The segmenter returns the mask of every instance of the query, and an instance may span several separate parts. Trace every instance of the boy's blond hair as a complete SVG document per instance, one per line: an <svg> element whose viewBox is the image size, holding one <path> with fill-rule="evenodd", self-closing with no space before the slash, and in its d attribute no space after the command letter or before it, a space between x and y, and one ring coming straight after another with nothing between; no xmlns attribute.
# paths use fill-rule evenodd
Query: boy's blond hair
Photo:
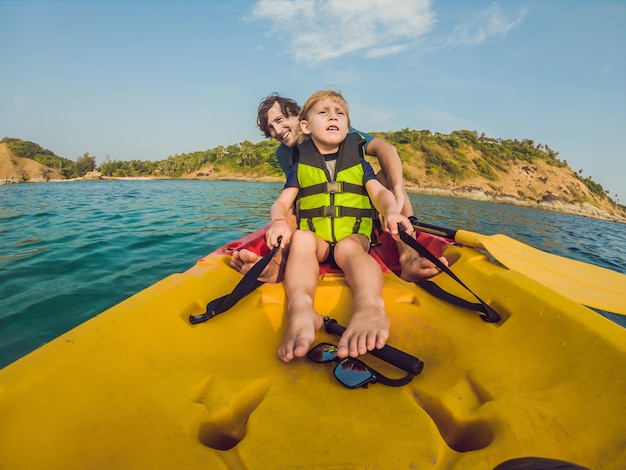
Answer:
<svg viewBox="0 0 626 470"><path fill-rule="evenodd" d="M305 102L301 109L298 117L299 121L308 120L307 116L314 104L325 99L330 99L344 108L348 121L348 125L350 125L349 107L347 102L343 97L340 92L333 90L321 90L310 95Z"/></svg>

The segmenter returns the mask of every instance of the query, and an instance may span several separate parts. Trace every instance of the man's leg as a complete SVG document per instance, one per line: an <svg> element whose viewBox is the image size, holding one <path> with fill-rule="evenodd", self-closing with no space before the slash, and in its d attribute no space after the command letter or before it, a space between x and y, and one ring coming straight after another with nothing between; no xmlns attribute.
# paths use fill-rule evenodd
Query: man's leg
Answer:
<svg viewBox="0 0 626 470"><path fill-rule="evenodd" d="M397 244L399 255L399 261L401 268L401 272L400 276L404 281L414 282L430 278L439 273L440 271L432 262L422 257L414 250L403 242L399 241ZM403 188L403 203L401 211L402 215L409 217L414 216L413 208L405 188ZM388 188L387 178L381 170L376 176L383 185ZM448 263L445 257L439 258L447 267Z"/></svg>
<svg viewBox="0 0 626 470"><path fill-rule="evenodd" d="M268 265L263 271L258 280L269 283L277 283L283 281L287 255L289 250L288 246L283 249L279 249ZM244 248L233 252L230 262L230 267L245 275L262 257L258 254L250 250ZM296 229L296 220L294 214L290 214L288 222L293 233Z"/></svg>

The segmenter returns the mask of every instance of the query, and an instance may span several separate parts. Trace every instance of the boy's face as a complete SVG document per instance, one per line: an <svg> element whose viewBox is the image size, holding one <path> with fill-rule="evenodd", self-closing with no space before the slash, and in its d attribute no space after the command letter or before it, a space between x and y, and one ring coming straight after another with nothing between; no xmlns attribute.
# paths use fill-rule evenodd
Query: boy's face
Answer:
<svg viewBox="0 0 626 470"><path fill-rule="evenodd" d="M337 102L329 98L326 98L315 103L307 114L306 119L301 121L300 125L303 133L310 136L321 153L325 154L329 153L333 153L337 151L341 142L345 139L349 131L349 119L345 108Z"/></svg>
<svg viewBox="0 0 626 470"><path fill-rule="evenodd" d="M267 126L267 130L271 137L275 139L288 147L294 147L297 143L297 134L296 130L299 125L298 118L297 116L291 116L287 117L283 113L280 105L277 101L267 112L267 118L268 122Z"/></svg>

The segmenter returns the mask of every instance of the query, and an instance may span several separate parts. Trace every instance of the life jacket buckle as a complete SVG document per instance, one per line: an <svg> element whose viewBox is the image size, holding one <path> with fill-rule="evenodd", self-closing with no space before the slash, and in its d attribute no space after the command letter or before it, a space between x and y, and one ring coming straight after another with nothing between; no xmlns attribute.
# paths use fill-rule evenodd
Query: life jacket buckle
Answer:
<svg viewBox="0 0 626 470"><path fill-rule="evenodd" d="M336 218L337 216L336 211L336 207L334 206L324 206L323 209L323 213L322 217L327 218Z"/></svg>
<svg viewBox="0 0 626 470"><path fill-rule="evenodd" d="M327 182L326 185L326 192L329 193L336 193L340 192L340 183L337 181L333 181L331 182Z"/></svg>

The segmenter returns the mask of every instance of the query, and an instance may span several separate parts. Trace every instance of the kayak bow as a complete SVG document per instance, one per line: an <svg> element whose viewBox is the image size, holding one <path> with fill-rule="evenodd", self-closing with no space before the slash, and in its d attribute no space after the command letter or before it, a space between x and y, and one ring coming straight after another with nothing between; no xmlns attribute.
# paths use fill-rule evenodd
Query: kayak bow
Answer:
<svg viewBox="0 0 626 470"><path fill-rule="evenodd" d="M190 325L188 316L203 312L208 302L232 291L243 277L228 266L233 246L250 246L245 243L233 243L206 256L184 273L174 274L66 333L0 371L0 467L14 469L51 468L197 468L225 469L350 468L488 469L523 456L569 461L593 470L620 470L626 467L626 387L626 330L527 276L502 267L477 250L434 240L426 244L424 233L419 239L439 256L443 251L457 276L502 315L499 323L485 323L463 309L434 297L415 284L402 281L392 270L395 242L384 242L371 253L383 266L383 299L392 324L388 343L424 362L424 370L403 387L374 386L352 390L339 383L325 365L302 358L285 364L276 357L285 329L285 293L282 284L262 284L223 313L200 325ZM348 326L354 301L342 273L326 268L320 274L315 305L318 312ZM392 380L406 376L397 368L370 354L363 356L363 363ZM445 274L431 280L455 295L473 300L465 289ZM337 336L320 330L316 341L336 344Z"/></svg>

